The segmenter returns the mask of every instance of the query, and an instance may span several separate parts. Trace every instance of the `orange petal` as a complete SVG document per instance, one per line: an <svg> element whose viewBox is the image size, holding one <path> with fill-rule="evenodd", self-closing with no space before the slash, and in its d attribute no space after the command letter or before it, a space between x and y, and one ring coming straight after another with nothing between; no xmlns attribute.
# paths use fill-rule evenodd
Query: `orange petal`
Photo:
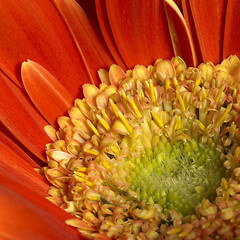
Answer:
<svg viewBox="0 0 240 240"><path fill-rule="evenodd" d="M217 0L199 1L191 0L190 5L198 37L202 55L204 62L210 61L216 64L220 62L222 58L223 36L224 24L224 20L227 0Z"/></svg>
<svg viewBox="0 0 240 240"><path fill-rule="evenodd" d="M113 37L110 25L108 19L106 7L106 2L104 1L99 0L95 0L95 2L97 14L98 19L102 34L107 45L117 64L118 65L122 68L126 70L126 66L124 61L123 60L116 44Z"/></svg>
<svg viewBox="0 0 240 240"><path fill-rule="evenodd" d="M191 34L193 40L194 48L196 54L197 60L197 65L198 65L203 62L202 59L201 50L200 52L199 42L197 36L196 30L193 19L192 13L190 8L190 4L188 0L183 0L181 1L182 5L182 9L184 17L185 20Z"/></svg>
<svg viewBox="0 0 240 240"><path fill-rule="evenodd" d="M98 84L99 80L97 76L97 72L100 68L109 67L114 61L111 55L97 34L91 26L88 20L86 15L80 6L73 0L53 0L53 1L63 18L70 32L84 63L93 84Z"/></svg>
<svg viewBox="0 0 240 240"><path fill-rule="evenodd" d="M32 167L36 168L39 167L38 163L36 162L40 161L38 159L34 159L34 160L28 155L23 151L27 151L27 149L24 149L24 145L23 147L20 142L14 143L8 136L7 138L7 134L9 137L9 134L11 138L15 138L5 129L2 128L5 126L0 126L1 131L0 132L0 143L2 143L8 147L11 151L13 151L26 162ZM13 140L17 141L16 139ZM20 144L20 148L19 146Z"/></svg>
<svg viewBox="0 0 240 240"><path fill-rule="evenodd" d="M53 125L56 124L57 117L64 115L66 112L73 104L74 99L69 93L48 71L38 64L32 61L28 61L23 63L21 72L24 85L27 92L36 107L47 120L47 121Z"/></svg>
<svg viewBox="0 0 240 240"><path fill-rule="evenodd" d="M164 1L166 13L168 21L168 24L174 50L175 56L179 56L182 57L188 66L195 66L197 65L197 61L195 52L191 35L182 14L176 4L171 0L166 0Z"/></svg>
<svg viewBox="0 0 240 240"><path fill-rule="evenodd" d="M43 208L36 204L36 201L30 201L4 185L2 180L1 182L0 189L0 210L1 214L0 219L0 235L2 239L23 239L27 240L36 239L47 239L56 240L60 239L77 240L82 239L77 232L72 229L65 224L63 220L48 210L53 206L52 203L47 204L49 209ZM26 190L26 194L32 194L27 189L23 189ZM38 200L47 201L43 198ZM64 211L62 210L58 208L59 211ZM4 180L6 183L6 178ZM1 176L1 180L3 179Z"/></svg>
<svg viewBox="0 0 240 240"><path fill-rule="evenodd" d="M18 183L21 184L25 185L34 192L35 192L42 196L46 196L49 188L49 184L37 171L33 169L33 167L26 162L26 160L19 155L12 149L1 140L0 143L0 175L5 176L3 175L7 175L9 179L18 179Z"/></svg>
<svg viewBox="0 0 240 240"><path fill-rule="evenodd" d="M240 33L239 29L240 23L240 5L238 0L230 0L232 1L228 1L225 22L224 38L223 51L223 58L227 58L230 55L236 55L240 58L240 40L239 42L240 37Z"/></svg>
<svg viewBox="0 0 240 240"><path fill-rule="evenodd" d="M51 72L75 98L79 96L79 85L84 82L90 82L89 78L84 65L80 57L75 44L64 22L59 13L50 0L24 0L18 1L12 0L6 1L0 0L0 8L5 10L1 11L0 30L0 69L2 69L7 76L18 84L22 86L20 74L21 66L21 62L31 59L40 64Z"/></svg>
<svg viewBox="0 0 240 240"><path fill-rule="evenodd" d="M154 63L155 60L159 58L171 58L173 54L167 23L165 16L163 1L157 1L133 0L129 1L125 0L107 0L106 3L108 17L112 32L117 46L128 68L132 68L134 65L141 64L146 66Z"/></svg>
<svg viewBox="0 0 240 240"><path fill-rule="evenodd" d="M0 72L1 79L0 84L0 93L1 97L0 106L0 119L3 124L21 143L41 160L45 161L44 147L47 142L49 142L49 139L43 130L44 126L48 124L41 116L38 111L34 108L23 92L3 74Z"/></svg>

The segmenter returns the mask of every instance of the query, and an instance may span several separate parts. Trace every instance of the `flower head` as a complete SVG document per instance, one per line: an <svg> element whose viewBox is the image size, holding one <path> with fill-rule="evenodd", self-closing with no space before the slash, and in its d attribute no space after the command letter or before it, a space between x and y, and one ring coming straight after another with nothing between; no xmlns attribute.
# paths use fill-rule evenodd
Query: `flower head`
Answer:
<svg viewBox="0 0 240 240"><path fill-rule="evenodd" d="M175 1L171 0L149 1L88 1L89 6L83 1L78 1L82 8L73 0L29 1L25 0L15 1L2 2L0 33L0 78L0 118L1 122L0 145L1 212L3 216L0 229L4 237L31 239L36 236L47 239L77 239L83 237L97 239L236 239L239 235L239 101L239 58L238 33L239 5L237 1ZM43 147L49 141L43 129L53 141L46 145L46 156ZM36 222L40 222L46 231L42 231ZM83 97L80 92L82 83Z"/></svg>
<svg viewBox="0 0 240 240"><path fill-rule="evenodd" d="M75 104L68 112L70 117L59 117L58 121L60 128L56 131L47 125L45 129L55 142L47 145L48 167L43 168L46 177L53 185L48 199L76 217L67 221L69 225L76 227L86 237L91 238L103 236L116 239L124 237L128 239L141 236L150 239L157 239L164 236L168 238L177 235L183 239L190 239L205 236L206 232L212 237L223 236L230 232L219 233L219 227L215 226L217 221L231 221L238 216L237 212L240 187L237 174L240 150L238 128L236 121L238 117L238 93L239 84L237 79L240 63L236 56L231 56L220 64L215 66L209 63L201 64L198 68L188 67L179 56L170 60L157 60L153 66L138 65L125 73L118 65L112 65L108 73L101 69L99 75L102 82L98 87L89 84L83 85L84 99L76 99ZM184 223L191 227L184 231ZM237 228L237 223L233 226Z"/></svg>

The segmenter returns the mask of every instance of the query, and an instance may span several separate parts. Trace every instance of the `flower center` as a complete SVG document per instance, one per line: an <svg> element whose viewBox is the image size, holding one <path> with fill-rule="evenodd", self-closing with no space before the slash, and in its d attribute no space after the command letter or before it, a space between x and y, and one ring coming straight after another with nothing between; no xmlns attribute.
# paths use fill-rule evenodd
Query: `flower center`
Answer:
<svg viewBox="0 0 240 240"><path fill-rule="evenodd" d="M85 99L76 99L75 106L68 110L70 117L59 117L58 122L61 127L57 131L48 126L47 131L54 141L46 146L48 167L43 168L46 177L54 185L50 191L50 200L77 218L66 221L70 225L76 227L87 238L142 239L205 239L207 235L212 239L227 239L225 233L234 230L225 226L239 227L240 185L240 131L239 127L240 111L240 62L237 57L231 56L215 67L210 63L202 64L197 68L187 67L179 57L168 60L157 60L155 64L146 67L138 65L125 73L120 67L113 65L108 73L104 70L98 71L102 82L98 87L86 83L83 88Z"/></svg>
<svg viewBox="0 0 240 240"><path fill-rule="evenodd" d="M164 210L172 209L185 215L194 213L195 206L204 198L206 198L213 201L216 196L216 190L225 174L225 169L221 160L220 159L220 152L216 150L214 143L211 148L205 144L199 143L193 139L186 142L178 141L172 144L160 142L153 150L149 149L139 158L133 159L128 157L125 164L129 166L130 171L127 180L130 184L131 188L138 193L138 200L147 200L151 203L157 203L161 205Z"/></svg>

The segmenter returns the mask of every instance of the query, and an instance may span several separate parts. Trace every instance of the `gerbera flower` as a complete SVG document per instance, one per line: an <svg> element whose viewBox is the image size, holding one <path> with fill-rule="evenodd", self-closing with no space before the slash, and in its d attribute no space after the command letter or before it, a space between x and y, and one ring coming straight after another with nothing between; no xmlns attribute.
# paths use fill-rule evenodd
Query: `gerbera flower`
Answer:
<svg viewBox="0 0 240 240"><path fill-rule="evenodd" d="M0 171L1 185L1 237L7 239L78 239L83 237L97 239L239 239L240 200L239 169L239 70L238 21L239 5L237 1L208 1L204 2L190 1L98 1L86 3L80 0L79 5L74 0L30 1L22 0L17 2L9 1L1 3L2 14L0 27L1 83L0 119L2 123L0 143L1 151Z"/></svg>

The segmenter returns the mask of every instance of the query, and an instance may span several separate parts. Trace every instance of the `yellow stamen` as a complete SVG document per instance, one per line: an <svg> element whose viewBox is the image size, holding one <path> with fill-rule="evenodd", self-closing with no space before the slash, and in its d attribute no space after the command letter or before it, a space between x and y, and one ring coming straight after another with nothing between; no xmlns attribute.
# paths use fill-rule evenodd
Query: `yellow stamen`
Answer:
<svg viewBox="0 0 240 240"><path fill-rule="evenodd" d="M222 126L221 125L224 121L227 115L230 111L232 107L232 104L229 104L222 115L219 119L215 124L216 127Z"/></svg>
<svg viewBox="0 0 240 240"><path fill-rule="evenodd" d="M142 89L142 84L138 82L137 85L137 90L139 98L140 99L144 98L145 97L144 93Z"/></svg>
<svg viewBox="0 0 240 240"><path fill-rule="evenodd" d="M178 79L181 81L185 80L184 74L182 73L181 73Z"/></svg>
<svg viewBox="0 0 240 240"><path fill-rule="evenodd" d="M107 131L111 130L110 129L110 127L107 123L101 116L97 114L98 115L96 115L98 120Z"/></svg>
<svg viewBox="0 0 240 240"><path fill-rule="evenodd" d="M226 86L222 86L219 90L215 100L217 102L219 102L220 98L225 87Z"/></svg>
<svg viewBox="0 0 240 240"><path fill-rule="evenodd" d="M122 122L129 132L131 134L133 130L133 129L126 119L122 113L118 110L118 115Z"/></svg>
<svg viewBox="0 0 240 240"><path fill-rule="evenodd" d="M96 156L100 155L98 154L100 153L93 150L89 149L85 149L84 152L92 155Z"/></svg>
<svg viewBox="0 0 240 240"><path fill-rule="evenodd" d="M236 98L237 94L237 92L236 88L234 88L232 96L234 98Z"/></svg>
<svg viewBox="0 0 240 240"><path fill-rule="evenodd" d="M167 92L170 87L170 80L168 76L167 77L165 81L165 89Z"/></svg>
<svg viewBox="0 0 240 240"><path fill-rule="evenodd" d="M90 196L89 199L93 201L100 201L102 199L98 196Z"/></svg>
<svg viewBox="0 0 240 240"><path fill-rule="evenodd" d="M177 228L172 229L167 232L167 234L171 235L180 233L181 231L181 227L177 227Z"/></svg>
<svg viewBox="0 0 240 240"><path fill-rule="evenodd" d="M164 126L162 122L155 112L151 112L154 122L161 128L162 128L163 130Z"/></svg>
<svg viewBox="0 0 240 240"><path fill-rule="evenodd" d="M145 97L144 93L141 87L140 93L143 99Z"/></svg>
<svg viewBox="0 0 240 240"><path fill-rule="evenodd" d="M156 102L156 98L154 90L154 88L152 80L149 80L149 82L146 82L146 86L148 87L150 95L151 100L153 103Z"/></svg>
<svg viewBox="0 0 240 240"><path fill-rule="evenodd" d="M78 176L81 177L85 178L83 177L87 176L83 173L76 171L73 172Z"/></svg>
<svg viewBox="0 0 240 240"><path fill-rule="evenodd" d="M236 124L233 122L232 121L230 129L229 134L230 139L232 139L234 136L236 128Z"/></svg>
<svg viewBox="0 0 240 240"><path fill-rule="evenodd" d="M110 120L109 116L107 115L105 109L101 108L100 111L101 109L101 113L103 116L104 117L109 120Z"/></svg>
<svg viewBox="0 0 240 240"><path fill-rule="evenodd" d="M200 101L203 102L204 100L205 98L206 100L207 95L206 91L204 87L203 86L201 92L200 97Z"/></svg>
<svg viewBox="0 0 240 240"><path fill-rule="evenodd" d="M85 167L77 167L76 170L80 172L84 172L88 169Z"/></svg>
<svg viewBox="0 0 240 240"><path fill-rule="evenodd" d="M197 123L200 128L204 131L206 130L206 129L202 122L198 120L197 119Z"/></svg>
<svg viewBox="0 0 240 240"><path fill-rule="evenodd" d="M87 123L88 125L92 130L97 137L101 138L101 136L97 129L95 127L90 120L87 119Z"/></svg>
<svg viewBox="0 0 240 240"><path fill-rule="evenodd" d="M222 178L221 183L221 187L222 185L223 190L227 190L228 187L227 182L225 178Z"/></svg>
<svg viewBox="0 0 240 240"><path fill-rule="evenodd" d="M120 153L120 151L118 145L114 144L109 144L108 146L111 151L116 155L119 155Z"/></svg>
<svg viewBox="0 0 240 240"><path fill-rule="evenodd" d="M95 135L93 136L92 137L92 143L96 146L98 146L99 145L98 140L99 142L99 138Z"/></svg>
<svg viewBox="0 0 240 240"><path fill-rule="evenodd" d="M124 105L126 108L127 104L127 97L125 92L122 88L120 92L120 93L123 100Z"/></svg>
<svg viewBox="0 0 240 240"><path fill-rule="evenodd" d="M182 109L182 113L183 112L186 110L184 102L179 92L177 90L176 92L177 98L181 106Z"/></svg>
<svg viewBox="0 0 240 240"><path fill-rule="evenodd" d="M109 103L116 117L118 117L118 110L112 99L109 99Z"/></svg>
<svg viewBox="0 0 240 240"><path fill-rule="evenodd" d="M196 79L195 82L194 86L193 95L196 95L198 87L201 81L201 74L199 74Z"/></svg>
<svg viewBox="0 0 240 240"><path fill-rule="evenodd" d="M104 160L105 159L101 156L99 159L101 162L102 166L108 170L112 167L106 162L108 161Z"/></svg>
<svg viewBox="0 0 240 240"><path fill-rule="evenodd" d="M173 80L175 88L177 92L180 92L180 88L176 77L175 76Z"/></svg>
<svg viewBox="0 0 240 240"><path fill-rule="evenodd" d="M87 186L92 187L93 185L93 183L89 181L88 181L85 179L81 177L74 175L76 176L74 176L77 181L82 182L86 182Z"/></svg>
<svg viewBox="0 0 240 240"><path fill-rule="evenodd" d="M177 236L182 237L184 237L188 235L190 233L188 232L182 232Z"/></svg>
<svg viewBox="0 0 240 240"><path fill-rule="evenodd" d="M208 207L207 200L205 199L203 199L201 203L204 210L205 209Z"/></svg>
<svg viewBox="0 0 240 240"><path fill-rule="evenodd" d="M232 160L235 161L237 161L239 159L240 151L240 147L238 146L235 150L235 152Z"/></svg>
<svg viewBox="0 0 240 240"><path fill-rule="evenodd" d="M209 221L207 222L203 225L203 227L204 229L210 227L211 226L211 222Z"/></svg>
<svg viewBox="0 0 240 240"><path fill-rule="evenodd" d="M74 190L79 191L81 191L83 188L79 186L75 186L74 189Z"/></svg>
<svg viewBox="0 0 240 240"><path fill-rule="evenodd" d="M135 103L133 98L128 98L128 101L133 109L138 118L142 118L142 115L140 111Z"/></svg>
<svg viewBox="0 0 240 240"><path fill-rule="evenodd" d="M174 126L174 131L181 129L182 129L182 120L181 116L176 116L176 120Z"/></svg>

